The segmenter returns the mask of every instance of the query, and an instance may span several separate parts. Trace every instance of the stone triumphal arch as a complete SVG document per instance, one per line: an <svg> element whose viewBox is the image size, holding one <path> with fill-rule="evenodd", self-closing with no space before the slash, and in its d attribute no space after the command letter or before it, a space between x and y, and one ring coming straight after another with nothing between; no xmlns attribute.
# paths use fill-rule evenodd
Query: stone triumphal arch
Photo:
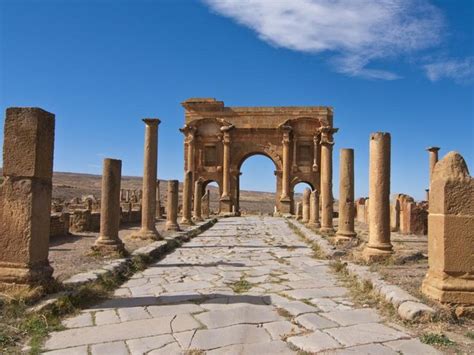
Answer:
<svg viewBox="0 0 474 355"><path fill-rule="evenodd" d="M321 194L321 201L332 204L332 156L333 134L338 130L333 127L333 111L331 107L225 107L224 102L209 98L191 98L182 103L185 110L185 125L181 130L184 135L185 154L185 179L183 207L183 214L190 213L193 195L195 200L204 193L204 187L207 182L214 181L218 183L220 192L220 213L239 213L239 190L240 168L245 159L253 155L260 154L269 157L275 165L276 187L276 208L281 214L293 213L293 187L300 182L306 182Z"/></svg>

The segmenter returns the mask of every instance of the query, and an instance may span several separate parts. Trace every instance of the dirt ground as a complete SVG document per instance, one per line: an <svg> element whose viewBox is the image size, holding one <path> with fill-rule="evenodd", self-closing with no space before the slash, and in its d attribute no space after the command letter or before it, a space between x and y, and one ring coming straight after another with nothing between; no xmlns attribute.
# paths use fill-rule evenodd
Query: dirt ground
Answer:
<svg viewBox="0 0 474 355"><path fill-rule="evenodd" d="M76 274L99 268L104 262L104 258L90 250L99 234L94 232L87 232L85 233L76 233L65 236L52 238L50 241L49 258L50 263L54 270L53 276L60 281L62 281ZM130 225L120 229L119 236L123 241L128 252L132 252L140 247L145 246L153 242L152 240L131 239L130 234L139 229L140 225ZM157 230L164 238L173 232L164 231L165 220L161 220L156 223ZM187 227L182 226L183 231L187 229Z"/></svg>

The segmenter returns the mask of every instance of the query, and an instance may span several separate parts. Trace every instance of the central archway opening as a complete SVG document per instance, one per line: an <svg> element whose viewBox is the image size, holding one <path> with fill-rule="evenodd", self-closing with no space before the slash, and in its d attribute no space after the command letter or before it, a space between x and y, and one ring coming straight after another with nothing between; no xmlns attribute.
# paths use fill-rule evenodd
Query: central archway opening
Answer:
<svg viewBox="0 0 474 355"><path fill-rule="evenodd" d="M221 195L221 191L219 185L216 181L212 180L207 180L203 182L202 187L201 196L203 196L207 193L209 196L209 211L205 211L210 215L215 215L220 213L220 204L219 200Z"/></svg>
<svg viewBox="0 0 474 355"><path fill-rule="evenodd" d="M249 214L273 214L276 204L277 180L275 174L276 166L272 159L265 155L256 153L248 156L242 160L239 168L240 174L237 179L238 189L237 202L238 210L242 215Z"/></svg>
<svg viewBox="0 0 474 355"><path fill-rule="evenodd" d="M306 189L312 190L313 192L314 188L309 182L303 181L297 181L293 186L291 191L293 203L294 205L292 209L293 210L293 214L295 214L297 219L301 217L300 215L302 211L301 208L302 207L298 208L298 203L302 204L303 194Z"/></svg>

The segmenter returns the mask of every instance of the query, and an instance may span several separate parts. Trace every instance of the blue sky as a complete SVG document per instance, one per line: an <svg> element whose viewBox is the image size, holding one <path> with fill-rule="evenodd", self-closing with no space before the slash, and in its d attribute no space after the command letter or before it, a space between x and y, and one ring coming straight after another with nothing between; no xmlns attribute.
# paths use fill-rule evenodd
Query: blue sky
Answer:
<svg viewBox="0 0 474 355"><path fill-rule="evenodd" d="M333 105L335 126L340 128L334 151L334 192L337 197L339 148L355 148L356 170L356 196L365 196L368 192L368 138L372 131L389 131L392 135L392 192L405 192L422 199L428 182L428 160L425 148L432 145L441 146L441 156L452 150L459 150L473 170L474 64L474 0L363 0L357 1L297 0L289 1L249 0L245 2L234 0L187 1L183 0L96 0L66 1L0 0L0 110L11 106L38 106L56 114L55 171L100 173L103 157L122 158L124 175L141 175L143 163L143 117L161 118L159 148L159 178L183 178L183 139L179 129L184 120L181 102L190 97L214 97L231 106ZM243 164L242 189L274 191L273 165L269 159L256 156Z"/></svg>

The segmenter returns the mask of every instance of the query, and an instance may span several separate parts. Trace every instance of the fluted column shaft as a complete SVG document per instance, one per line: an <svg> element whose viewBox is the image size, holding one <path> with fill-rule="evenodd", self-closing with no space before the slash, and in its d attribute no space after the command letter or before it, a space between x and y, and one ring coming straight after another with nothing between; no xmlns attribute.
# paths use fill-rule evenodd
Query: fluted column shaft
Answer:
<svg viewBox="0 0 474 355"><path fill-rule="evenodd" d="M332 152L334 143L333 138L333 134L338 130L326 127L321 130L321 200L322 204L321 217L321 232L330 233L334 232L333 223L333 205L332 182Z"/></svg>
<svg viewBox="0 0 474 355"><path fill-rule="evenodd" d="M94 249L105 252L110 252L123 251L124 247L122 242L119 237L120 215L120 201L121 169L122 164L121 160L109 159L104 159L103 166L101 197L100 233L98 238L95 243Z"/></svg>
<svg viewBox="0 0 474 355"><path fill-rule="evenodd" d="M340 149L340 162L339 169L340 173L339 182L339 224L337 234L337 240L347 240L356 236L354 228L354 216L355 212L354 199L354 149Z"/></svg>
<svg viewBox="0 0 474 355"><path fill-rule="evenodd" d="M167 202L166 215L167 219L166 226L166 230L174 230L176 231L180 229L177 222L178 210L178 204L179 182L176 180L170 180L168 183L167 198Z"/></svg>
<svg viewBox="0 0 474 355"><path fill-rule="evenodd" d="M369 240L364 252L366 260L371 261L386 257L392 253L392 245L390 239L390 163L391 138L389 133L382 132L372 133L370 139L369 185Z"/></svg>
<svg viewBox="0 0 474 355"><path fill-rule="evenodd" d="M194 193L194 200L193 219L196 221L201 221L203 220L202 215L202 183L199 179L195 182Z"/></svg>
<svg viewBox="0 0 474 355"><path fill-rule="evenodd" d="M320 219L319 212L319 194L318 190L314 190L311 192L310 199L310 217L308 225L315 228L319 228L320 224L319 219Z"/></svg>
<svg viewBox="0 0 474 355"><path fill-rule="evenodd" d="M144 163L142 208L142 225L140 231L131 236L134 237L144 239L159 239L160 237L155 226L156 202L157 159L158 155L158 126L161 120L149 118L150 119L143 119L145 126Z"/></svg>

